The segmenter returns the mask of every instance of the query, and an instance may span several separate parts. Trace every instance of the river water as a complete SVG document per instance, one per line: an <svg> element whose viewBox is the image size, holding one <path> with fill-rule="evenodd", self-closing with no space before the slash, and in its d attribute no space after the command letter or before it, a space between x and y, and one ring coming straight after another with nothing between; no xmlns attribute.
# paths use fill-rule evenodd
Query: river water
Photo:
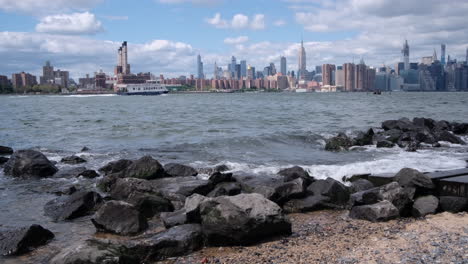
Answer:
<svg viewBox="0 0 468 264"><path fill-rule="evenodd" d="M88 160L86 167L96 169L110 161L122 158L134 159L144 155L151 155L162 162L179 162L202 168L225 163L234 171L242 171L259 174L266 173L276 173L280 168L295 165L303 166L316 178L332 177L336 179L358 173L396 172L406 166L424 171L443 170L465 167L468 156L468 147L464 146L444 144L441 149L426 149L410 153L397 148L385 149L366 147L338 153L324 151L325 139L339 132L351 133L377 126L383 121L389 119L424 117L454 121L468 122L468 93L395 93L379 95L359 93L244 93L240 94L173 94L152 97L138 96L133 97L80 95L64 96L0 96L0 145L10 146L15 149L32 148L39 149L52 160L58 161L64 156L76 154ZM0 171L0 226L10 226L40 223L60 234L69 234L69 228L64 225L50 223L42 214L42 206L54 196L40 190L51 184L68 184L81 181L60 179L27 182L7 178ZM85 145L91 150L80 152ZM59 168L65 166L58 163Z"/></svg>

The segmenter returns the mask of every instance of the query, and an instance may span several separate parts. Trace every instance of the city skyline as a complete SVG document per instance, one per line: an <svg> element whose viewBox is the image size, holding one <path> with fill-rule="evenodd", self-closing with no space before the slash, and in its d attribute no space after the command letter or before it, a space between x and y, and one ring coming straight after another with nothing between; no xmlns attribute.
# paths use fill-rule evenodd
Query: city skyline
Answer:
<svg viewBox="0 0 468 264"><path fill-rule="evenodd" d="M171 77L193 74L197 75L196 56L202 54L206 77L212 78L214 65L226 67L232 55L259 70L273 62L279 72L281 56L287 59L287 71L297 70L301 34L304 40L308 69L325 64L342 64L363 58L368 65L377 67L383 64L392 65L402 60L400 52L404 40L408 39L411 46L410 62L419 62L422 56L431 56L433 49L440 50L440 44L446 44L446 56L460 60L465 60L468 43L468 35L462 14L468 9L468 4L463 1L450 1L446 3L435 1L424 1L424 5L416 5L418 1L408 3L401 1L379 1L375 3L364 1L308 1L302 0L256 1L260 4L268 4L271 9L254 8L245 1L236 1L235 5L229 5L224 1L210 0L186 1L178 0L144 1L140 6L130 7L122 1L52 1L28 1L20 3L8 0L0 0L0 54L4 62L0 67L0 74L9 75L23 71L39 76L45 60L50 61L62 69L70 72L70 77L76 78L101 70L109 74L114 71L116 50L125 39L129 44L129 62L132 66L132 72L150 72ZM162 10L153 23L142 24L141 18L136 15L143 10ZM167 13L176 18L166 22ZM361 22L348 23L354 18L359 17ZM381 27L386 21L395 23ZM355 11L352 15L347 8Z"/></svg>

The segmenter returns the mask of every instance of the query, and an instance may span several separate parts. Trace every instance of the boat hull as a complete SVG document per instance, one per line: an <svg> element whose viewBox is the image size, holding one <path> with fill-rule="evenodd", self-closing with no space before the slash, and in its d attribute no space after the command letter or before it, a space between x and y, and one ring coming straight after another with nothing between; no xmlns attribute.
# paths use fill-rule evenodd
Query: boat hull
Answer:
<svg viewBox="0 0 468 264"><path fill-rule="evenodd" d="M116 94L120 95L124 95L128 96L133 95L152 96L166 94L169 92L167 91L148 91L146 92L133 92L135 93L129 92L120 92Z"/></svg>

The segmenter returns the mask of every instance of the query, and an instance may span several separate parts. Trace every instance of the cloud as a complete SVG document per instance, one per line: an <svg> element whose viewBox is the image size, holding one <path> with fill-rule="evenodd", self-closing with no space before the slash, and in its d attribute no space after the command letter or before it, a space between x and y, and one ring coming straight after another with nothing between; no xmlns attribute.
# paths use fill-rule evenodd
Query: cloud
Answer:
<svg viewBox="0 0 468 264"><path fill-rule="evenodd" d="M103 31L102 23L96 19L95 15L88 12L80 13L65 14L46 16L40 19L40 23L36 25L36 31L42 33L65 34L95 34L99 32Z"/></svg>
<svg viewBox="0 0 468 264"><path fill-rule="evenodd" d="M232 38L228 38L224 39L224 43L227 44L239 44L247 42L250 39L246 36L238 36L240 37Z"/></svg>
<svg viewBox="0 0 468 264"><path fill-rule="evenodd" d="M103 16L105 19L113 21L125 21L129 19L129 17L127 16Z"/></svg>
<svg viewBox="0 0 468 264"><path fill-rule="evenodd" d="M158 0L159 3L166 4L180 4L189 3L197 5L206 5L210 6L219 4L225 1L223 0Z"/></svg>
<svg viewBox="0 0 468 264"><path fill-rule="evenodd" d="M0 9L1 9L7 12L18 12L34 14L50 14L58 12L63 12L67 11L76 10L82 11L91 9L103 1L104 0L0 0Z"/></svg>
<svg viewBox="0 0 468 264"><path fill-rule="evenodd" d="M212 18L205 19L207 23L217 28L221 28L244 29L260 30L265 28L265 14L258 14L254 15L251 20L247 15L241 14L235 14L230 21L222 18L220 13L216 13Z"/></svg>
<svg viewBox="0 0 468 264"><path fill-rule="evenodd" d="M278 27L280 27L286 25L286 22L284 20L280 19L278 20L276 20L273 24Z"/></svg>

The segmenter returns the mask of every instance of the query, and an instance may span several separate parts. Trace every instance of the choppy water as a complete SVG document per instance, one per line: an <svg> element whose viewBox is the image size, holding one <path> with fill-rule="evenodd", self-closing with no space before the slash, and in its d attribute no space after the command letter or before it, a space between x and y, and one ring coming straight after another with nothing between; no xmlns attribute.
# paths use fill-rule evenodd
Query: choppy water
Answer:
<svg viewBox="0 0 468 264"><path fill-rule="evenodd" d="M58 161L64 156L75 154L81 155L89 161L85 166L95 169L112 160L123 158L137 158L148 153L164 163L177 161L199 167L204 167L223 163L228 165L235 171L246 171L256 173L276 173L279 168L294 165L305 166L316 178L329 177L340 179L345 175L368 172L395 172L404 167L410 167L425 171L440 170L465 167L468 156L468 148L464 146L454 146L433 150L422 150L415 153L405 152L397 148L392 149L360 148L353 151L337 153L323 151L324 139L338 132L345 131L349 133L379 125L383 120L417 116L468 122L468 93L397 93L378 95L362 93L297 94L293 93L247 93L243 94L186 94L149 97L91 96L0 96L0 145L7 145L16 149L37 148L44 152L50 159ZM45 180L30 182L15 181L5 177L0 173L0 225L8 226L39 222L59 233L68 231L63 225L50 223L42 214L42 205L55 196L42 192L41 188L55 183L64 184L72 180ZM90 148L89 152L79 152L84 145Z"/></svg>

